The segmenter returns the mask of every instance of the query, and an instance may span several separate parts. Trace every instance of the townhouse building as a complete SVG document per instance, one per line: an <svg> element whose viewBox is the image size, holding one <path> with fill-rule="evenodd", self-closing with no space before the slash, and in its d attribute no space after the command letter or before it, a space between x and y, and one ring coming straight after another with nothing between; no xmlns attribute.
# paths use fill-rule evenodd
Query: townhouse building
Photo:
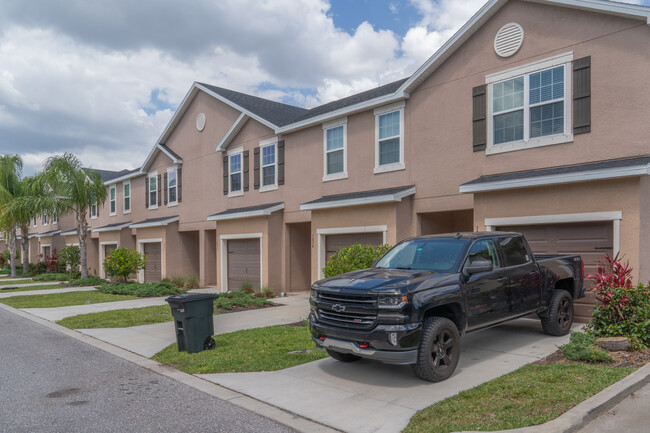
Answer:
<svg viewBox="0 0 650 433"><path fill-rule="evenodd" d="M650 280L650 127L646 102L650 97L650 7L598 0L491 0L410 77L311 109L290 106L203 83L195 82L139 170L103 173L110 198L91 215L93 259L88 262L102 276L101 262L111 249L122 245L140 250L149 258L140 278L146 282L176 275L199 275L202 283L231 291L247 281L285 291L305 290L320 277L326 260L340 248L356 242L394 244L409 236L461 231L514 230L525 233L535 253L581 253L590 273L604 255L626 254L638 282ZM577 312L588 316L588 305Z"/></svg>

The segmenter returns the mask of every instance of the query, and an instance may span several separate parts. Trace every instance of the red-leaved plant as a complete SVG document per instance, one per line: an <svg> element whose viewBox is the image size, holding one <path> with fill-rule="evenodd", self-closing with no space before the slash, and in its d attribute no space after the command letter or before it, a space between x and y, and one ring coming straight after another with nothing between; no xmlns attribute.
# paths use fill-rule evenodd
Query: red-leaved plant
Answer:
<svg viewBox="0 0 650 433"><path fill-rule="evenodd" d="M595 274L589 274L585 277L594 280L595 284L591 290L599 302L604 305L609 305L615 289L620 288L628 289L632 288L632 270L628 262L622 263L623 257L617 254L613 259L609 255L605 255L605 260L600 262L597 267Z"/></svg>

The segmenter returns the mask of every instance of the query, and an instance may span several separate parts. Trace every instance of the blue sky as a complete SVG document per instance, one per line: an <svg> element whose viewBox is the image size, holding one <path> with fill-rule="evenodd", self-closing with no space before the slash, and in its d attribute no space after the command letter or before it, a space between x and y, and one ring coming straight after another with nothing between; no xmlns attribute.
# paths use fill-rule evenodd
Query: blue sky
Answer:
<svg viewBox="0 0 650 433"><path fill-rule="evenodd" d="M487 0L196 0L188 3L177 0L52 0L44 1L0 0L0 153L19 153L25 161L25 174L33 174L47 157L65 152L76 153L88 167L113 170L139 168L193 82L200 81L296 105L310 107L409 76L484 4Z"/></svg>

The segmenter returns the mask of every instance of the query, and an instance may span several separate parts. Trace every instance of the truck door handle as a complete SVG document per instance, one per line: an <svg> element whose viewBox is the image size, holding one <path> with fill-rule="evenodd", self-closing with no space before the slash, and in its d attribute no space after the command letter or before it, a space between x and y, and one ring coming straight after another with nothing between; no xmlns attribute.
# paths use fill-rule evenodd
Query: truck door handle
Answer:
<svg viewBox="0 0 650 433"><path fill-rule="evenodd" d="M507 279L507 277L499 277L498 279L497 277L497 282L502 283L506 281Z"/></svg>
<svg viewBox="0 0 650 433"><path fill-rule="evenodd" d="M533 277L538 275L539 274L535 271L531 271L529 274L529 276Z"/></svg>

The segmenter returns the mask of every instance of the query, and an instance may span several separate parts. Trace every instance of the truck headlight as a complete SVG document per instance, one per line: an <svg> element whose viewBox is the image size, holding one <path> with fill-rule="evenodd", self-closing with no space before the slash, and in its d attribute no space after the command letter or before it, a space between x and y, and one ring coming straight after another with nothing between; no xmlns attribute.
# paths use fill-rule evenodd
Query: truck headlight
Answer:
<svg viewBox="0 0 650 433"><path fill-rule="evenodd" d="M378 308L383 309L391 309L395 310L400 309L408 302L407 296L397 295L392 295L388 296L378 296Z"/></svg>
<svg viewBox="0 0 650 433"><path fill-rule="evenodd" d="M316 290L312 289L310 291L310 302L313 303L317 302L318 300L318 293Z"/></svg>

